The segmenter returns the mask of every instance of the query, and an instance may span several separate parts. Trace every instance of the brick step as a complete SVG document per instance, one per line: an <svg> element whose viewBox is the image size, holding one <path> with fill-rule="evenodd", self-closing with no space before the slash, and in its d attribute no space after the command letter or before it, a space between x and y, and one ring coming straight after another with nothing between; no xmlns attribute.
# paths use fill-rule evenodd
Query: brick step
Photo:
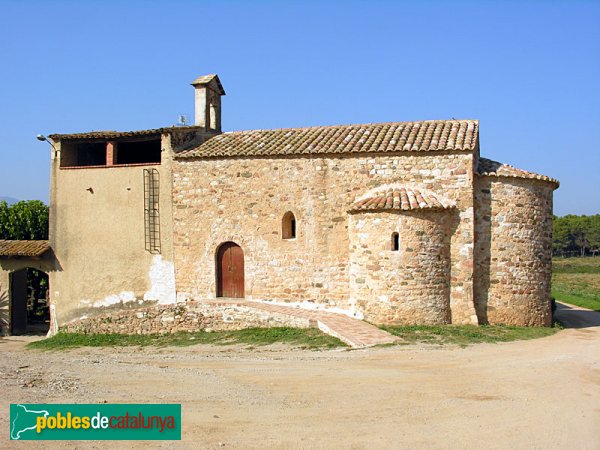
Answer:
<svg viewBox="0 0 600 450"><path fill-rule="evenodd" d="M205 302L219 305L233 304L291 316L306 319L315 324L323 332L339 339L354 348L362 348L382 344L386 344L396 342L398 338L366 322L341 314L323 311L302 309L297 307L280 305L241 299L218 299Z"/></svg>

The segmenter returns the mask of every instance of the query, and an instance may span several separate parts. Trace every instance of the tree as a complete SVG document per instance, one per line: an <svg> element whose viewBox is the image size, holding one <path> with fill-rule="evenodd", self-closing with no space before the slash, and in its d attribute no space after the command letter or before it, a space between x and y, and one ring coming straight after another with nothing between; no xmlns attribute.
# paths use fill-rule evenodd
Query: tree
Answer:
<svg viewBox="0 0 600 450"><path fill-rule="evenodd" d="M8 227L10 211L7 202L3 200L4 201L0 201L0 239L7 239L10 233L8 231L9 225Z"/></svg>
<svg viewBox="0 0 600 450"><path fill-rule="evenodd" d="M553 255L570 256L577 255L582 256L586 256L590 254L594 256L600 253L600 215L586 216L567 215L563 217L554 217L553 226Z"/></svg>
<svg viewBox="0 0 600 450"><path fill-rule="evenodd" d="M568 221L563 218L559 218L555 216L553 222L553 254L558 255L564 256L565 254L573 244Z"/></svg>
<svg viewBox="0 0 600 450"><path fill-rule="evenodd" d="M600 215L589 216L588 231L588 239L590 252L595 256L600 253Z"/></svg>
<svg viewBox="0 0 600 450"><path fill-rule="evenodd" d="M588 229L587 224L587 216L583 216L575 219L572 226L571 232L573 236L575 244L578 248L581 256L585 256L586 250L589 244L587 234Z"/></svg>
<svg viewBox="0 0 600 450"><path fill-rule="evenodd" d="M48 239L48 208L43 202L36 200L30 201L21 201L10 206L4 201L0 201L0 239L19 240L43 240Z"/></svg>

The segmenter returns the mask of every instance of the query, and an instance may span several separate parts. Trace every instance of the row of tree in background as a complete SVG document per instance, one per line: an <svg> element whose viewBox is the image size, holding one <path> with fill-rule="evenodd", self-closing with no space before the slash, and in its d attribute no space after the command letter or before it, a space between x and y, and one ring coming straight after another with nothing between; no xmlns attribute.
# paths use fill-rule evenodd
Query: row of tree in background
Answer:
<svg viewBox="0 0 600 450"><path fill-rule="evenodd" d="M588 216L567 215L563 217L554 217L553 224L553 256L595 256L600 255L600 214L596 215Z"/></svg>

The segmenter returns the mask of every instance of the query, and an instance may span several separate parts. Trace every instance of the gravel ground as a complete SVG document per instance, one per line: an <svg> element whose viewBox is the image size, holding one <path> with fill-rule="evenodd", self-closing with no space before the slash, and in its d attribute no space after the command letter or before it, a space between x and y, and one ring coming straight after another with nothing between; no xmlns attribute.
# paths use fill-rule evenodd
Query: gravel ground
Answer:
<svg viewBox="0 0 600 450"><path fill-rule="evenodd" d="M1 385L0 428L5 430L0 447L21 448L286 448L380 448L551 449L555 448L600 449L600 313L563 309L561 314L581 328L564 330L545 339L498 344L480 344L467 347L414 345L358 350L306 351L278 345L256 349L202 345L180 348L86 348L57 352L40 352L23 348L31 338L0 338L0 369ZM182 403L182 442L39 442L8 442L9 403Z"/></svg>

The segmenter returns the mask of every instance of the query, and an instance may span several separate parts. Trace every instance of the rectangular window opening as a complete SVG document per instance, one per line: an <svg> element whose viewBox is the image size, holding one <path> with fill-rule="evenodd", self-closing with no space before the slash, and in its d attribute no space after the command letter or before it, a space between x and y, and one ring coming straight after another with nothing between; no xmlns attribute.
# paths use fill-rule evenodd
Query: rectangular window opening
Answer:
<svg viewBox="0 0 600 450"><path fill-rule="evenodd" d="M151 139L153 140L116 142L114 165L128 164L161 163L161 143L160 139Z"/></svg>
<svg viewBox="0 0 600 450"><path fill-rule="evenodd" d="M65 143L61 144L61 167L75 167L98 166L104 166L107 164L106 153L106 142Z"/></svg>

